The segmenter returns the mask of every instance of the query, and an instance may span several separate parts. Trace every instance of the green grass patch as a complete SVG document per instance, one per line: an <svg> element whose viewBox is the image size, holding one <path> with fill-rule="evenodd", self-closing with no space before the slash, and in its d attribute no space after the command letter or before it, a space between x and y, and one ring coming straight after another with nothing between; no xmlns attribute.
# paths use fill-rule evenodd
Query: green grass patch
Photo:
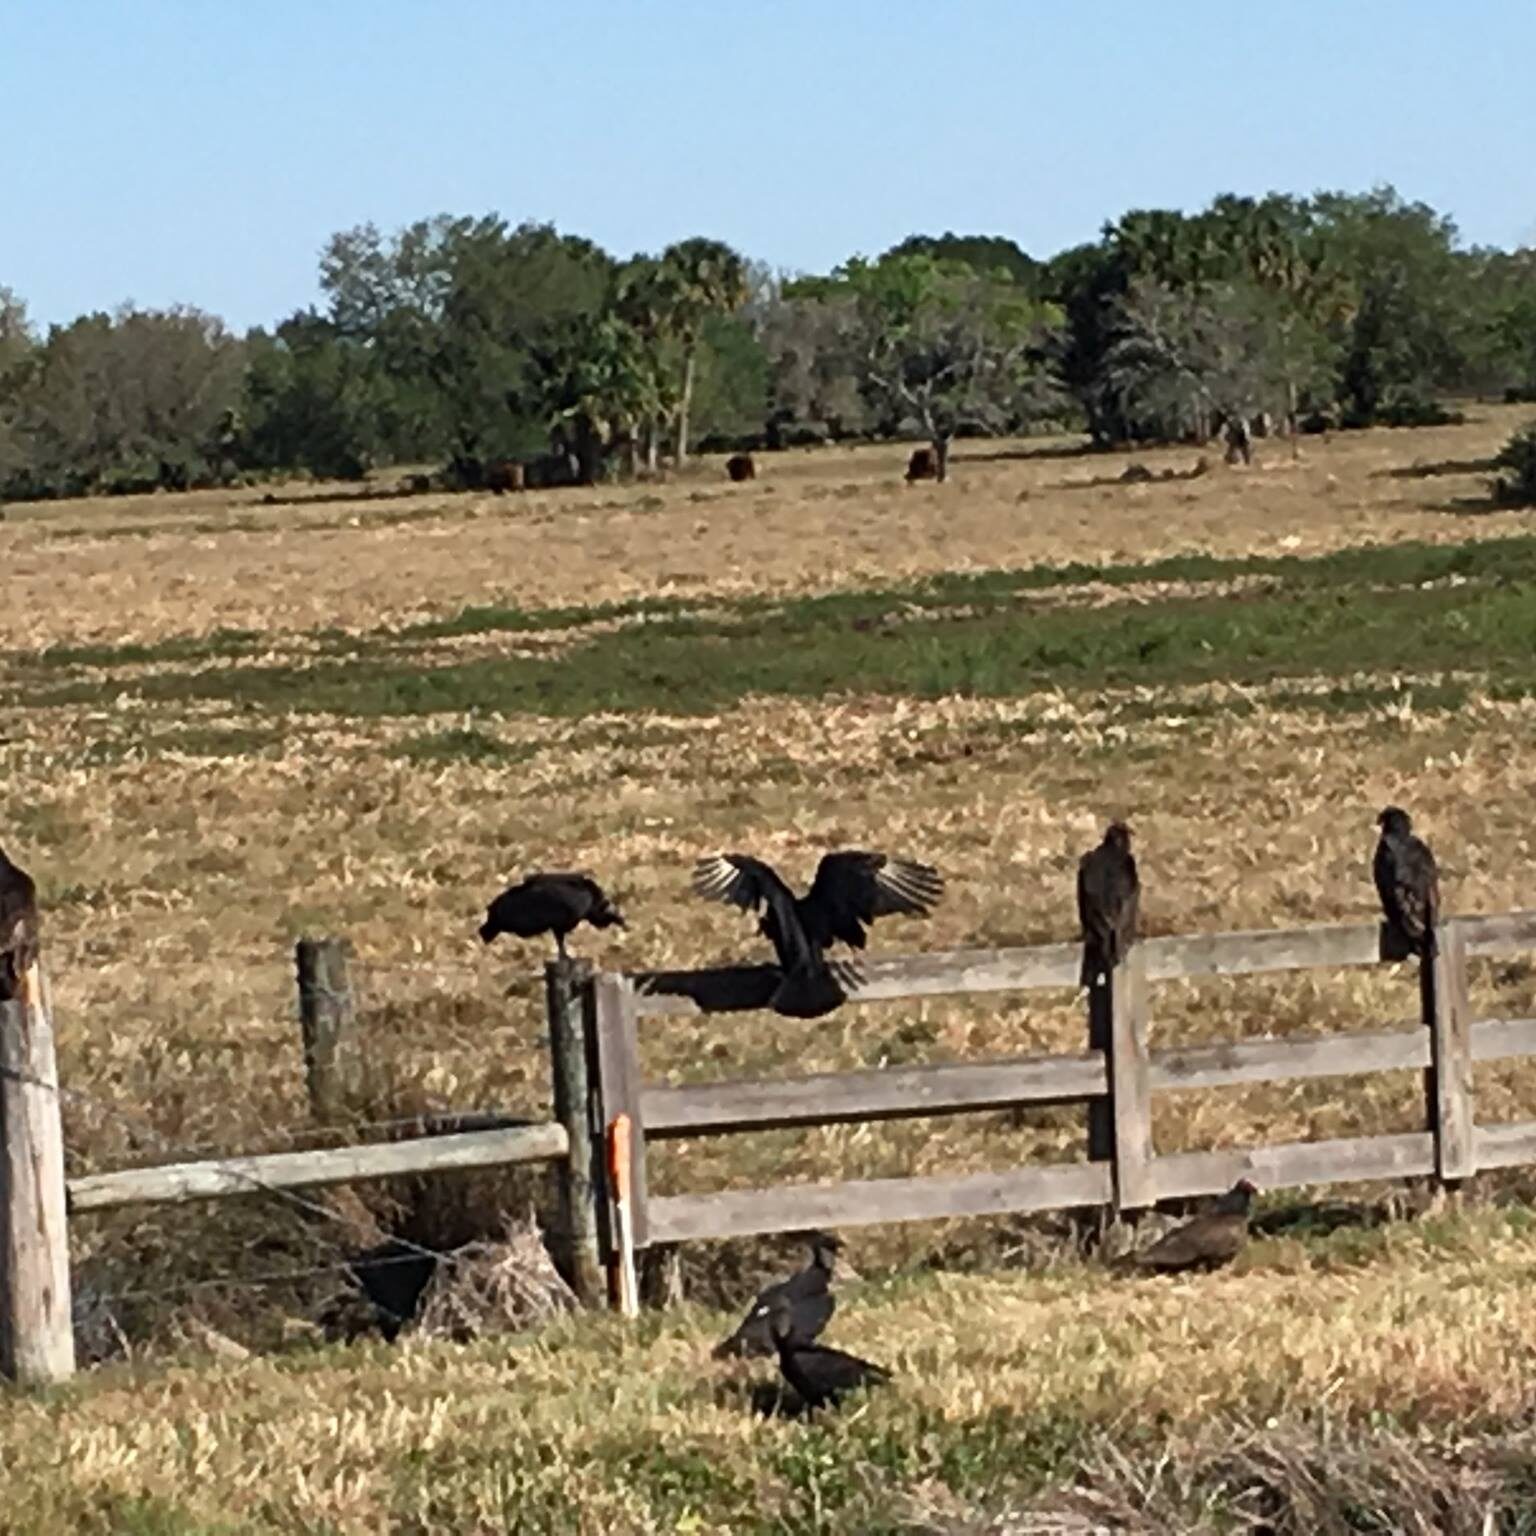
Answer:
<svg viewBox="0 0 1536 1536"><path fill-rule="evenodd" d="M460 763L510 765L527 761L535 755L537 748L526 744L509 744L475 728L456 728L410 738L397 747L394 755L407 761L422 764L439 764Z"/></svg>

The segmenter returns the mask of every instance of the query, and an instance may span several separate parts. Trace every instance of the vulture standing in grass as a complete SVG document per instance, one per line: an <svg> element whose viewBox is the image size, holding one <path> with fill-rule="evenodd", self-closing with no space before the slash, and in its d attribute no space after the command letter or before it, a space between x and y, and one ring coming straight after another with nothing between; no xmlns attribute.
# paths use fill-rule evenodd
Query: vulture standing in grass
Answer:
<svg viewBox="0 0 1536 1536"><path fill-rule="evenodd" d="M1230 1262L1246 1242L1250 1207L1257 1190L1248 1179L1241 1179L1205 1213L1172 1230L1146 1250L1130 1257L1136 1267L1164 1273L1174 1273L1198 1269L1214 1269Z"/></svg>
<svg viewBox="0 0 1536 1536"><path fill-rule="evenodd" d="M0 850L0 1002L19 998L22 978L37 960L40 942L40 922L33 879Z"/></svg>
<svg viewBox="0 0 1536 1536"><path fill-rule="evenodd" d="M1100 844L1080 859L1077 882L1077 897L1083 944L1081 984L1090 988L1107 979L1135 942L1139 899L1139 880L1136 863L1130 848L1131 830L1124 822L1116 820L1109 825Z"/></svg>
<svg viewBox="0 0 1536 1536"><path fill-rule="evenodd" d="M1426 956L1435 953L1435 928L1440 916L1440 897L1436 859L1427 844L1413 833L1409 813L1393 805L1382 810L1377 818L1381 831L1373 862L1373 876L1387 922L1403 952Z"/></svg>
<svg viewBox="0 0 1536 1536"><path fill-rule="evenodd" d="M808 894L798 898L769 864L743 854L716 855L699 860L692 875L695 889L703 897L755 911L766 908L758 928L774 947L783 977L769 1004L780 1014L816 1018L837 1008L860 979L857 969L846 962L828 960L826 950L837 940L861 951L866 945L866 926L879 917L895 914L927 916L943 894L943 877L931 866L870 852L842 851L823 856Z"/></svg>
<svg viewBox="0 0 1536 1536"><path fill-rule="evenodd" d="M890 1373L882 1367L831 1347L802 1340L797 1336L793 1308L782 1298L769 1311L769 1327L777 1352L781 1374L810 1410L836 1404L842 1396L865 1386L882 1384L891 1380Z"/></svg>
<svg viewBox="0 0 1536 1536"><path fill-rule="evenodd" d="M527 938L553 933L561 961L567 960L566 937L583 921L596 928L625 925L624 919L595 881L580 873L536 873L503 891L488 907L486 920L478 931L486 945L502 933Z"/></svg>
<svg viewBox="0 0 1536 1536"><path fill-rule="evenodd" d="M835 1303L830 1287L836 1255L843 1245L837 1237L815 1231L810 1236L811 1263L787 1279L772 1284L760 1292L737 1329L713 1350L714 1359L772 1355L776 1345L769 1325L774 1308L781 1302L788 1304L797 1340L810 1343L820 1334L831 1317Z"/></svg>

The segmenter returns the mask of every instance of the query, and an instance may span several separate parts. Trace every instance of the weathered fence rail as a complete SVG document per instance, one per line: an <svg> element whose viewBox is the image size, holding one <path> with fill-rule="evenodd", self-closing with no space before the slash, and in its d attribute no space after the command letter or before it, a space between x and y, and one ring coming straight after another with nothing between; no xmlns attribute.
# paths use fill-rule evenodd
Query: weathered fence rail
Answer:
<svg viewBox="0 0 1536 1536"><path fill-rule="evenodd" d="M1536 911L1446 921L1435 956L1419 963L1419 1021L1357 1033L1152 1047L1155 982L1376 964L1389 957L1377 924L1146 939L1088 1000L1087 1050L1070 1054L697 1084L647 1082L642 1069L642 1023L682 1013L725 1013L764 1007L779 978L770 966L622 975L551 964L545 988L554 1071L554 1118L369 1144L136 1168L65 1180L51 1024L39 975L24 1002L0 1005L0 1371L23 1381L56 1380L73 1370L65 1207L73 1215L127 1204L213 1199L455 1169L552 1162L560 1175L559 1246L579 1295L595 1301L607 1262L611 1294L633 1247L796 1229L1087 1207L1133 1211L1164 1199L1218 1193L1245 1173L1267 1188L1431 1175L1452 1183L1479 1171L1536 1163L1536 1121L1479 1125L1472 1092L1475 1063L1536 1055L1536 1018L1472 1018L1467 989L1467 960L1536 949ZM1086 1159L995 1171L662 1195L648 1193L647 1141L1051 1104L1084 1105ZM1414 1132L1213 1151L1157 1154L1150 1111L1156 1093L1402 1070L1425 1073L1425 1129ZM1081 954L1076 944L869 959L853 1004L944 995L1075 988ZM298 966L306 1070L316 1119L335 1118L358 1059L345 944L324 939L301 944ZM608 1152L627 1158L628 1220L614 1220ZM627 1115L627 1138L610 1148L608 1130Z"/></svg>
<svg viewBox="0 0 1536 1536"><path fill-rule="evenodd" d="M690 1085L645 1082L641 1069L640 1021L685 1013L727 1013L762 1007L778 979L771 966L597 977L594 993L599 1110L630 1115L641 1157L647 1140L1083 1102L1087 1110L1087 1161L956 1176L926 1176L646 1197L642 1180L633 1219L637 1245L772 1232L818 1223L849 1225L1102 1204L1129 1212L1165 1199L1219 1192L1245 1173L1268 1187L1431 1175L1456 1182L1479 1170L1536 1160L1536 1122L1480 1127L1473 1116L1473 1063L1536 1055L1536 1018L1473 1019L1467 995L1466 960L1536 949L1536 911L1453 919L1443 925L1437 954L1420 965L1420 1023L1357 1033L1152 1048L1152 982L1373 965L1392 958L1379 924L1153 938L1139 943L1106 988L1089 995L1088 1051L1076 1054ZM1157 1155L1151 1140L1151 1105L1156 1093L1417 1069L1425 1072L1425 1131L1213 1152ZM1074 988L1082 954L1075 943L1026 948L963 951L867 961L855 1003L956 994Z"/></svg>

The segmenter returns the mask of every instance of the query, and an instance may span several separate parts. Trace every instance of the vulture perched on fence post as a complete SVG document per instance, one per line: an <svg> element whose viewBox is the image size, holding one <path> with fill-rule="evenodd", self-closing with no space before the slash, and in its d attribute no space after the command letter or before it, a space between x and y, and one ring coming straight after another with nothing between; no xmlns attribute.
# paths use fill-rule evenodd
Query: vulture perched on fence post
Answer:
<svg viewBox="0 0 1536 1536"><path fill-rule="evenodd" d="M0 1002L16 1000L20 997L23 978L37 961L40 945L40 922L33 879L0 849Z"/></svg>
<svg viewBox="0 0 1536 1536"><path fill-rule="evenodd" d="M842 1396L864 1386L882 1384L892 1379L886 1369L835 1348L802 1340L796 1333L793 1308L781 1297L770 1309L769 1326L777 1352L781 1374L810 1410L837 1403Z"/></svg>
<svg viewBox="0 0 1536 1536"><path fill-rule="evenodd" d="M1425 842L1413 834L1410 815L1399 807L1387 806L1377 818L1381 831L1373 862L1373 875L1396 956L1435 954L1435 929L1440 917L1440 897L1437 865L1433 854Z"/></svg>
<svg viewBox="0 0 1536 1536"><path fill-rule="evenodd" d="M1077 897L1083 944L1083 957L1080 984L1089 988L1108 982L1109 976L1135 942L1139 900L1139 878L1135 859L1131 852L1131 829L1121 820L1110 823L1100 844L1080 859L1077 880Z"/></svg>
<svg viewBox="0 0 1536 1536"><path fill-rule="evenodd" d="M846 962L829 960L825 951L838 940L859 951L866 947L866 926L879 917L895 914L928 916L943 894L944 880L934 867L877 853L852 850L827 853L821 860L809 892L798 898L769 864L744 854L715 855L698 860L692 877L695 890L704 898L755 911L764 909L758 930L774 947L783 976L769 1004L779 1013L799 1017L818 1017L838 1007L860 980L857 968Z"/></svg>
<svg viewBox="0 0 1536 1536"><path fill-rule="evenodd" d="M822 1331L833 1313L835 1302L830 1287L836 1256L843 1243L831 1234L813 1232L808 1239L812 1258L808 1265L787 1278L761 1290L736 1330L713 1349L714 1359L771 1355L776 1347L770 1325L773 1310L781 1301L789 1305L796 1337L803 1342L813 1341Z"/></svg>
<svg viewBox="0 0 1536 1536"><path fill-rule="evenodd" d="M503 933L523 938L554 934L560 961L567 962L566 937L583 921L596 928L625 925L624 919L595 881L581 873L535 873L503 891L488 907L486 919L479 929L479 936L486 945Z"/></svg>

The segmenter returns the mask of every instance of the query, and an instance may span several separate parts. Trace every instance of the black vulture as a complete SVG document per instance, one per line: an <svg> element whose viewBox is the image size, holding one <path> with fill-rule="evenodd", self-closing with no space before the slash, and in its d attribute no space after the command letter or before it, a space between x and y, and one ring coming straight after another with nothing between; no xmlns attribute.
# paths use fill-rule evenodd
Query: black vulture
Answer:
<svg viewBox="0 0 1536 1536"><path fill-rule="evenodd" d="M1214 1269L1231 1261L1246 1242L1250 1207L1257 1190L1248 1179L1240 1179L1231 1189L1216 1200L1209 1211L1172 1230L1146 1250L1132 1256L1132 1262L1138 1267L1165 1273L1172 1273L1196 1269Z"/></svg>
<svg viewBox="0 0 1536 1536"><path fill-rule="evenodd" d="M565 939L583 920L596 928L625 925L623 918L594 880L580 873L536 873L502 892L488 907L486 920L478 931L486 945L502 933L527 938L553 933L561 960L567 959Z"/></svg>
<svg viewBox="0 0 1536 1536"><path fill-rule="evenodd" d="M1377 819L1381 832L1373 860L1373 875L1386 920L1403 953L1430 955L1436 950L1435 928L1440 916L1440 897L1437 866L1432 852L1425 842L1413 834L1409 814L1394 805L1381 810Z"/></svg>
<svg viewBox="0 0 1536 1536"><path fill-rule="evenodd" d="M837 1252L842 1248L842 1241L831 1235L818 1232L810 1234L811 1263L786 1279L762 1289L736 1330L713 1350L714 1359L772 1355L775 1347L770 1325L771 1312L781 1300L789 1305L797 1339L807 1342L814 1340L825 1327L836 1305L830 1287Z"/></svg>
<svg viewBox="0 0 1536 1536"><path fill-rule="evenodd" d="M835 1348L802 1340L797 1335L793 1307L781 1298L771 1308L769 1316L770 1330L777 1352L781 1374L810 1410L834 1404L844 1395L865 1386L886 1383L892 1378L886 1369Z"/></svg>
<svg viewBox="0 0 1536 1536"><path fill-rule="evenodd" d="M758 930L774 947L784 977L769 1004L781 1014L813 1018L836 1009L859 979L857 969L845 962L828 961L826 950L837 940L861 951L866 945L866 926L879 917L895 914L928 916L943 894L944 880L934 867L877 853L852 850L826 854L821 860L809 892L798 898L771 866L745 854L716 855L698 860L692 877L696 891L706 898L753 910L765 909Z"/></svg>
<svg viewBox="0 0 1536 1536"><path fill-rule="evenodd" d="M10 1001L20 996L22 979L37 960L40 943L40 922L33 879L0 850L0 1001Z"/></svg>
<svg viewBox="0 0 1536 1536"><path fill-rule="evenodd" d="M1139 899L1139 880L1136 863L1130 849L1131 829L1118 819L1109 825L1100 844L1081 858L1078 869L1077 897L1083 944L1081 984L1092 988L1102 976L1105 981L1135 942Z"/></svg>

